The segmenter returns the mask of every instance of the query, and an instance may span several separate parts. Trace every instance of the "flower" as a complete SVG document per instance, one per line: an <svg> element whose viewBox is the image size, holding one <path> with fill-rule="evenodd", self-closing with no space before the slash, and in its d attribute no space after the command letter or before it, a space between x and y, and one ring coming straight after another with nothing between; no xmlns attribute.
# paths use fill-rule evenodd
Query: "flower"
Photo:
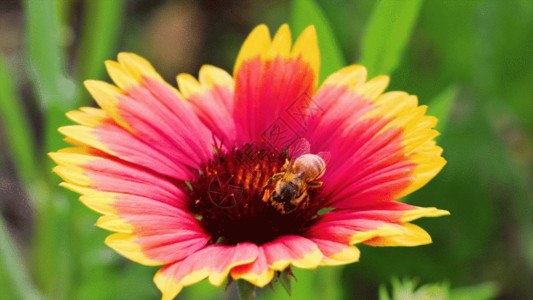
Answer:
<svg viewBox="0 0 533 300"><path fill-rule="evenodd" d="M272 281L274 274L291 266L308 269L323 265L341 265L359 260L358 243L377 246L413 246L431 243L431 238L423 229L409 222L420 217L441 216L449 213L435 208L422 208L395 201L425 185L446 164L434 140L437 118L425 115L426 106L418 106L417 97L401 92L383 93L389 78L381 75L366 82L366 69L358 65L348 66L329 76L318 89L319 51L314 26L306 28L292 46L290 28L283 24L272 39L266 26L260 25L253 30L240 50L232 76L219 68L207 65L200 69L199 80L185 73L177 76L179 90L166 83L146 60L132 53L119 53L118 62L106 61L106 67L115 85L89 79L85 85L101 108L83 107L66 115L79 124L58 129L73 146L50 154L58 165L53 170L63 178L63 186L81 194L80 201L103 215L96 223L99 227L115 232L106 239L106 244L127 258L145 265L163 265L153 279L166 300L174 298L182 288L207 278L216 287L228 277L245 280L261 288Z"/></svg>

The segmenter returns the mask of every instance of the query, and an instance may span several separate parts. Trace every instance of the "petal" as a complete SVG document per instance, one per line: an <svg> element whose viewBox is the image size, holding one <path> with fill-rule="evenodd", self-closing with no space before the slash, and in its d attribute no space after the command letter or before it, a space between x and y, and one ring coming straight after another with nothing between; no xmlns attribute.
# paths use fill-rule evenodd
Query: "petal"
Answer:
<svg viewBox="0 0 533 300"><path fill-rule="evenodd" d="M318 76L320 64L320 55L318 47L318 42L316 32L314 26L310 26L305 28L296 41L292 49L291 53L291 57L295 58L299 58L303 61L309 64L315 75L315 81Z"/></svg>
<svg viewBox="0 0 533 300"><path fill-rule="evenodd" d="M416 246L428 244L432 243L430 235L423 229L416 225L409 223L405 223L399 228L402 230L401 234L394 235L388 236L378 236L371 239L363 242L365 244L373 246Z"/></svg>
<svg viewBox="0 0 533 300"><path fill-rule="evenodd" d="M211 237L203 230L196 219L184 211L153 200L124 194L100 193L93 193L81 197L81 202L99 205L104 204L107 208L102 217L98 220L97 225L105 229L120 232L109 236L106 240L107 245L129 259L146 265L159 265L176 261L184 258L205 246Z"/></svg>
<svg viewBox="0 0 533 300"><path fill-rule="evenodd" d="M234 280L242 279L246 280L255 285L259 287L263 287L273 280L274 273L274 269L269 268L267 260L262 246L258 247L258 257L254 262L247 264L234 267L231 271L231 275Z"/></svg>
<svg viewBox="0 0 533 300"><path fill-rule="evenodd" d="M300 117L302 110L309 105L311 96L316 86L318 76L319 58L318 46L314 27L307 27L290 50L291 35L287 25L283 25L271 41L268 29L263 25L259 25L250 35L241 49L235 67L234 76L236 81L235 94L234 116L238 143L246 143L250 142L265 143L269 146L279 149L283 149L298 138L303 127L300 123Z"/></svg>
<svg viewBox="0 0 533 300"><path fill-rule="evenodd" d="M121 89L126 90L133 86L142 83L145 78L159 81L165 83L161 76L157 73L150 63L141 57L133 53L123 53L118 53L118 63L111 61L106 61L106 66L111 77Z"/></svg>
<svg viewBox="0 0 533 300"><path fill-rule="evenodd" d="M415 225L406 222L422 217L434 217L450 214L446 211L433 208L423 208L414 206L399 202L386 202L370 207L356 209L334 210L324 214L319 217L316 222L304 235L314 240L314 239L320 239L332 241L343 244L351 244L360 243L384 246L411 246L428 243L431 241L428 237L427 233Z"/></svg>
<svg viewBox="0 0 533 300"><path fill-rule="evenodd" d="M270 268L274 270L281 271L288 267L291 264L299 268L308 269L312 269L318 266L322 260L323 256L316 244L304 237L292 235L293 236L283 236L278 238L272 242L262 245L267 262Z"/></svg>
<svg viewBox="0 0 533 300"><path fill-rule="evenodd" d="M310 228L305 232L305 236L311 239L317 239L334 241L343 244L350 244L350 245L366 241L376 237L389 236L393 236L401 234L400 224L392 224L388 222L380 220L354 219L348 214L340 212L333 214L330 212L321 216L321 217L314 226Z"/></svg>
<svg viewBox="0 0 533 300"><path fill-rule="evenodd" d="M70 143L77 145L88 146L125 161L177 179L186 180L192 177L191 172L186 166L173 161L171 157L175 154L165 154L155 149L149 144L135 137L117 125L109 122L106 122L95 128L77 125L61 127L59 131L68 137Z"/></svg>
<svg viewBox="0 0 533 300"><path fill-rule="evenodd" d="M320 264L321 265L339 265L346 264L358 261L360 256L360 251L355 247L348 244L341 243L329 240L321 239L310 239L317 245L324 256Z"/></svg>
<svg viewBox="0 0 533 300"><path fill-rule="evenodd" d="M82 194L92 193L97 191L102 192L108 192L134 195L147 198L179 208L186 208L185 196L183 192L172 182L158 174L136 166L119 161L94 150L80 147L81 148L67 148L55 153L50 153L50 155L58 165L54 170L62 179L74 186L78 186L87 189Z"/></svg>
<svg viewBox="0 0 533 300"><path fill-rule="evenodd" d="M400 92L392 92L381 95L388 82L388 77L380 76L365 83L366 71L362 66L349 66L328 77L313 100L318 109L308 114L306 138L312 145L311 153L330 152L332 158L328 164L326 172L322 178L324 182L322 196L328 200L327 206L342 208L351 208L370 205L399 198L421 187L436 175L446 162L440 155L442 151L432 139L438 134L433 128L437 119L425 115L425 106L418 106L416 97Z"/></svg>
<svg viewBox="0 0 533 300"><path fill-rule="evenodd" d="M184 230L177 221L173 223L168 219L164 229L162 229L158 232L141 232L127 233L121 232L115 233L107 237L105 242L108 246L127 258L136 262L147 265L161 265L170 263L184 259L204 247L209 240L208 236L200 230ZM151 218L152 223L165 221L158 218Z"/></svg>
<svg viewBox="0 0 533 300"><path fill-rule="evenodd" d="M199 78L199 83L195 78L188 74L180 74L177 78L179 88L182 94L192 105L193 109L203 123L207 127L230 149L235 143L235 125L233 121L233 108L234 86L233 78L225 71L213 66L205 65L200 69Z"/></svg>
<svg viewBox="0 0 533 300"><path fill-rule="evenodd" d="M246 61L254 58L259 56L262 59L266 59L267 54L269 50L271 43L270 35L267 25L261 24L256 27L249 35L243 44L236 60L234 70L234 74L237 74L242 64Z"/></svg>
<svg viewBox="0 0 533 300"><path fill-rule="evenodd" d="M107 61L106 65L111 77L119 87L114 86L103 82L91 80L85 82L86 87L98 103L116 123L158 152L170 156L172 160L190 167L196 168L213 155L212 147L213 141L211 132L200 120L193 111L191 104L184 100L176 89L164 82L147 61L133 54L120 53L118 62ZM112 151L117 152L111 145L107 145Z"/></svg>
<svg viewBox="0 0 533 300"><path fill-rule="evenodd" d="M283 24L276 33L272 40L271 46L267 55L268 58L275 58L276 56L280 56L283 58L290 58L291 54L292 39L290 30L288 24Z"/></svg>
<svg viewBox="0 0 533 300"><path fill-rule="evenodd" d="M336 211L342 213L346 216L348 216L353 219L363 219L382 220L394 223L403 223L412 221L422 217L436 217L446 215L450 215L448 211L438 209L434 207L424 208L426 207L419 207L400 202L392 201L394 202L386 202L373 206L356 209L340 210ZM325 216L326 219L330 219L334 218L334 214Z"/></svg>
<svg viewBox="0 0 533 300"><path fill-rule="evenodd" d="M258 258L258 250L256 244L246 243L242 243L234 246L229 246L211 245L191 255L183 260L164 267L158 271L154 278L154 281L163 294L163 300L168 299L173 299L181 290L185 286L191 285L208 277L211 284L218 286L225 280L231 269L237 266L250 263Z"/></svg>
<svg viewBox="0 0 533 300"><path fill-rule="evenodd" d="M106 244L114 249L121 249L119 250L114 250L131 260L145 265L154 266L161 265L165 263L165 262L152 259L146 256L138 243L135 242L135 238L133 235L124 233L116 233L106 238Z"/></svg>
<svg viewBox="0 0 533 300"><path fill-rule="evenodd" d="M282 271L290 265L300 268L311 269L315 268L321 263L323 256L320 250L314 242L301 236L282 236L271 242L265 244L259 247L259 254L257 260L249 264L242 265L231 270L231 274L234 279L243 279L248 281L259 287L263 287L271 281L275 271Z"/></svg>
<svg viewBox="0 0 533 300"><path fill-rule="evenodd" d="M137 167L125 164L110 157L95 156L94 150L83 148L68 148L56 153L49 154L58 164L54 170L66 181L70 184L70 188L84 195L79 199L89 207L105 215L98 219L97 226L117 232L106 239L107 244L121 254L130 259L143 264L152 265L158 265L182 259L200 249L209 241L210 237L199 224L198 220L188 213L185 195L175 184L162 177Z"/></svg>
<svg viewBox="0 0 533 300"><path fill-rule="evenodd" d="M401 221L404 222L409 222L416 219L423 217L435 217L448 215L450 214L448 211L435 208L436 207L423 208L425 207L414 207L414 209L404 211L403 216L402 214Z"/></svg>

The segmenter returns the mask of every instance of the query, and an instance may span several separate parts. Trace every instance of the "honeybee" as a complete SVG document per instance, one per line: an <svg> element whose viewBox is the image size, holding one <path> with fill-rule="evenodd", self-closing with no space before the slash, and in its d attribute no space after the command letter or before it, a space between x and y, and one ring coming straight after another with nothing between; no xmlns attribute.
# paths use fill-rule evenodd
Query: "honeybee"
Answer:
<svg viewBox="0 0 533 300"><path fill-rule="evenodd" d="M292 164L287 160L280 173L274 174L267 183L264 188L263 201L268 202L275 208L284 214L290 213L298 208L305 208L309 203L309 198L308 189L320 187L323 183L317 180L324 174L326 167L326 163L322 157L312 154L304 154L294 160ZM274 187L272 189L272 183L277 181Z"/></svg>

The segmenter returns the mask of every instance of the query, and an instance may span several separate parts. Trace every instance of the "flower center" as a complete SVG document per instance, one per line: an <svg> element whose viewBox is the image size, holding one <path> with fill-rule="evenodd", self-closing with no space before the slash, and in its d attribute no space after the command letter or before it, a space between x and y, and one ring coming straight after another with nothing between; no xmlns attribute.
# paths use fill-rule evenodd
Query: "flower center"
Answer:
<svg viewBox="0 0 533 300"><path fill-rule="evenodd" d="M268 148L258 147L254 145L247 144L239 149L235 148L225 153L217 153L213 159L199 172L195 181L190 183L189 195L191 210L200 219L205 230L212 235L211 243L222 243L230 245L242 242L250 242L258 244L263 244L283 235L301 234L311 223L316 216L320 207L316 197L316 189L310 189L301 185L298 193L297 179L290 182L282 182L283 174L287 174L289 157L286 151L281 152Z"/></svg>

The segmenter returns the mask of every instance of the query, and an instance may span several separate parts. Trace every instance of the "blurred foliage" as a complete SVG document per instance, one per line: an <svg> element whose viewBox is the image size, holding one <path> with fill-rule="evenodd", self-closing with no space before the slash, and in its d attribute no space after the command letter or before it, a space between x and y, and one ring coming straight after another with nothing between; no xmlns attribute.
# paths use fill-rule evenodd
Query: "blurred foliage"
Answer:
<svg viewBox="0 0 533 300"><path fill-rule="evenodd" d="M421 286L417 288L417 283L412 280L405 280L401 281L397 278L393 278L391 282L392 287L391 296L389 294L384 286L380 286L379 293L379 300L401 300L405 299L420 300L427 300L431 299L436 300L442 300L449 299L449 287L445 284L428 284Z"/></svg>
<svg viewBox="0 0 533 300"><path fill-rule="evenodd" d="M399 1L393 0L382 0L376 2L375 7L366 27L365 35L362 37L361 52L361 64L367 67L369 75L373 76L381 74L390 74L397 66L401 60L402 54L411 32L414 24L417 19L422 0Z"/></svg>
<svg viewBox="0 0 533 300"><path fill-rule="evenodd" d="M2 108L2 126L5 128L10 127L10 130L5 132L6 139L9 153L16 167L18 177L26 183L30 182L36 178L34 167L36 164L34 137L29 126L28 119L23 110L21 101L14 88L10 73L4 59L0 53L0 105Z"/></svg>
<svg viewBox="0 0 533 300"><path fill-rule="evenodd" d="M25 0L0 2L0 51L0 109L1 127L0 210L6 218L0 225L2 256L0 267L0 287L3 299L32 299L40 294L50 299L154 299L160 296L151 279L157 268L142 266L126 261L103 244L106 232L92 226L98 216L76 201L77 195L56 188L59 179L51 174L46 153L64 146L55 128L69 123L63 115L68 109L87 104L89 96L80 83L87 78L109 80L104 73L104 60L113 59L119 50L143 53L172 84L175 74L183 72L197 73L201 63L217 65L230 71L241 42L256 24L266 23L273 32L282 24L290 21L295 36L308 24L316 24L322 56L321 79L346 63L366 63L371 75L385 73L391 76L390 90L403 90L418 96L420 103L429 105L428 113L439 117L438 129L442 134L438 139L448 163L441 173L425 187L408 198L411 204L448 209L452 216L418 221L435 239L432 245L413 248L376 248L361 246L361 261L344 267L317 268L316 272L294 269L297 281L292 283L292 299L377 299L380 284L390 282L391 276L419 279L420 287L411 280L392 280L392 296L382 287L379 299L398 299L397 295L422 295L444 293L451 299L527 299L533 291L533 142L533 2L526 0L507 1L491 0L447 1L334 0L254 1L185 1ZM233 299L238 294L234 284L226 291L204 282L184 289L180 299ZM19 225L6 214L10 209L34 216L33 235L29 238L8 235ZM267 288L257 290L258 299L290 299L281 286L275 285L276 293ZM21 197L4 183L15 178L26 195Z"/></svg>
<svg viewBox="0 0 533 300"><path fill-rule="evenodd" d="M318 40L322 64L321 65L319 81L323 81L327 76L338 70L346 65L345 60L342 54L330 25L322 10L314 0L294 0L291 9L292 15L291 29L295 35L301 33L308 25L314 25L316 29L317 35L321 38Z"/></svg>
<svg viewBox="0 0 533 300"><path fill-rule="evenodd" d="M379 300L403 300L405 299L418 300L485 300L494 299L498 293L498 289L494 283L485 283L480 285L469 287L464 287L450 290L449 284L445 283L435 284L428 284L418 287L417 281L408 279L400 280L394 277L391 281L391 294L389 295L386 287L381 285L379 289Z"/></svg>
<svg viewBox="0 0 533 300"><path fill-rule="evenodd" d="M86 1L85 6L86 14L83 19L83 23L78 52L79 67L76 81L81 82L89 78L101 78L105 71L105 67L101 62L107 59L112 59L115 54L113 53L123 20L125 2L122 0L109 1L105 0L96 0L92 1ZM81 104L89 101L89 97L84 97L85 93L78 94L78 103Z"/></svg>

